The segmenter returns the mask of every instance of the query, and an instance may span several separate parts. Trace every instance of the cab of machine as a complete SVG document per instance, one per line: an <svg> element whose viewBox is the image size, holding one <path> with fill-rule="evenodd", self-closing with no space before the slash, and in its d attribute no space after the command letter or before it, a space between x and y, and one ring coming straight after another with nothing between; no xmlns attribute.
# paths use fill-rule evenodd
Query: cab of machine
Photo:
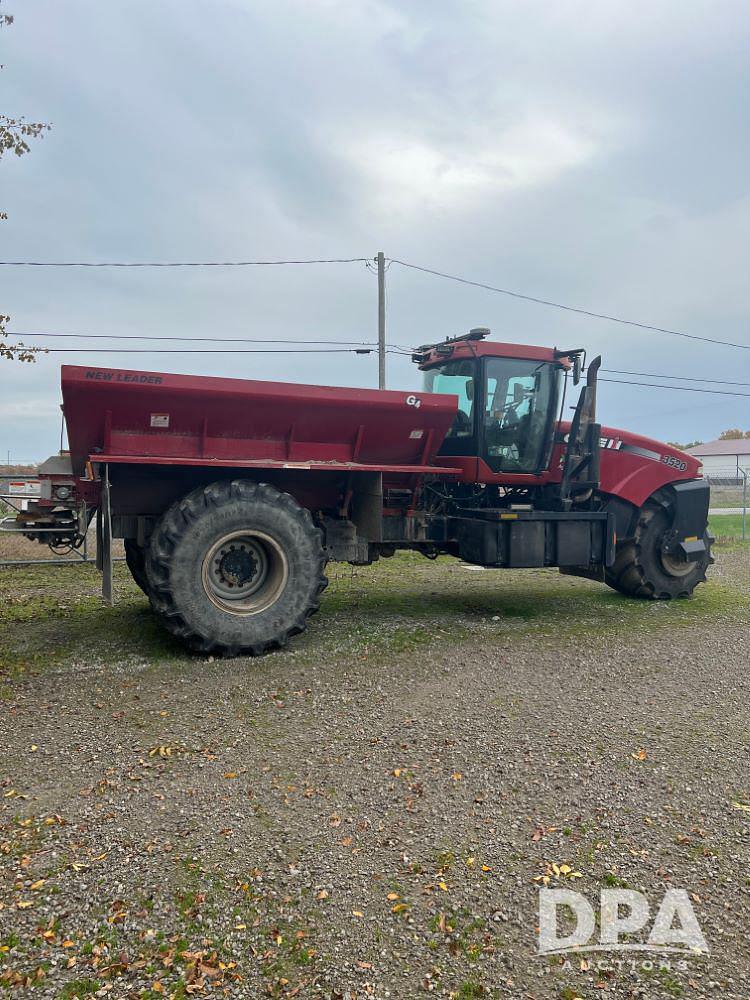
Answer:
<svg viewBox="0 0 750 1000"><path fill-rule="evenodd" d="M424 374L424 392L452 394L458 397L458 413L439 451L440 456L480 458L494 478L513 476L539 476L549 468L554 442L554 430L560 414L566 371L579 368L578 352L558 352L549 348L482 342L489 331L478 330L464 337L423 348L415 358Z"/></svg>

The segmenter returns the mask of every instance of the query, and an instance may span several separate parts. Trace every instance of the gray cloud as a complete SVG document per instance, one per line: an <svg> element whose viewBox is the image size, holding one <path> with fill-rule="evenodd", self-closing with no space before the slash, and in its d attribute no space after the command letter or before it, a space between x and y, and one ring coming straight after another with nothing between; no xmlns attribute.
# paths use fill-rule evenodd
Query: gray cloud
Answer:
<svg viewBox="0 0 750 1000"><path fill-rule="evenodd" d="M523 291L709 336L749 343L746 265L750 215L748 119L750 13L745 3L542 2L268 2L59 4L49 0L27 0L3 38L4 109L52 121L55 129L19 162L3 160L1 201L12 217L0 230L3 258L190 259L387 254ZM371 339L376 330L373 276L357 264L335 267L196 272L1 271L0 302L18 330ZM750 380L748 353L638 332L537 307L401 270L395 264L388 273L389 335L397 343L422 341L486 323L504 340L581 345L604 354L606 367ZM740 399L606 385L600 394L603 419L664 438L710 437L728 425L750 426L750 412ZM375 360L348 356L191 356L163 354L69 356L130 367L360 385L375 384ZM57 448L58 354L31 367L0 366L0 446L39 457ZM393 386L414 384L408 361L389 362Z"/></svg>

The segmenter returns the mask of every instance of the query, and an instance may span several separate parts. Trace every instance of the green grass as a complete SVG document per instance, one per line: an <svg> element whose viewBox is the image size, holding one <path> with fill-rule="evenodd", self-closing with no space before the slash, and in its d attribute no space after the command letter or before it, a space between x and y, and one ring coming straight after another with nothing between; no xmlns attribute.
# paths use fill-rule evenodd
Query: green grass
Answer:
<svg viewBox="0 0 750 1000"><path fill-rule="evenodd" d="M729 538L737 540L742 540L742 514L738 515L716 515L709 518L709 532L717 538ZM750 508L746 520L746 538L750 541Z"/></svg>
<svg viewBox="0 0 750 1000"><path fill-rule="evenodd" d="M80 980L70 981L63 986L59 995L62 1000L74 1000L74 998L79 998L92 996L103 986L100 981L92 979L78 979Z"/></svg>
<svg viewBox="0 0 750 1000"><path fill-rule="evenodd" d="M332 563L328 569L330 584L308 632L291 642L288 650L259 660L255 669L281 670L290 656L297 662L378 658L477 641L504 645L531 634L542 643L610 633L686 628L694 624L718 623L728 616L747 614L747 595L715 577L690 600L665 603L628 600L603 585L559 574L556 570L478 571L445 556L431 562L415 553L404 552L365 568ZM0 696L8 697L16 677L80 663L106 666L147 662L150 668L200 669L204 659L190 654L163 630L121 562L115 569L116 604L110 609L98 597L100 578L91 565L62 568L41 566L0 570Z"/></svg>

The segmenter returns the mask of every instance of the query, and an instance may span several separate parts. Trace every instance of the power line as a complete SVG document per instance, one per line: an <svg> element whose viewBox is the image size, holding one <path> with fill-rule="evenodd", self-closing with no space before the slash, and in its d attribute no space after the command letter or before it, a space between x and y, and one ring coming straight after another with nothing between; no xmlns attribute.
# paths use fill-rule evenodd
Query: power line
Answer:
<svg viewBox="0 0 750 1000"><path fill-rule="evenodd" d="M362 257L350 258L305 259L285 260L252 260L230 261L201 261L139 262L131 261L125 262L117 261L95 262L73 261L0 261L0 266L27 267L47 267L62 268L71 267L94 268L188 268L211 267L237 267L322 264L359 263L367 263L370 258Z"/></svg>
<svg viewBox="0 0 750 1000"><path fill-rule="evenodd" d="M750 387L750 383L731 381L720 379L711 379L686 376L651 373L635 372L611 369L601 369L601 372L642 377L672 379L682 381L688 381L705 383L746 387Z"/></svg>
<svg viewBox="0 0 750 1000"><path fill-rule="evenodd" d="M115 334L117 335L54 332L6 331L7 336L33 338L68 338L92 340L139 340L152 341L232 343L255 344L324 345L373 347L377 346L376 342L347 341L333 340L314 340L263 338L230 338L210 336L202 337L193 337L166 335Z"/></svg>
<svg viewBox="0 0 750 1000"><path fill-rule="evenodd" d="M325 340L266 338L229 338L212 336L194 337L163 335L115 334L117 335L52 332L6 331L6 336L32 338L65 338L91 340L133 340L199 343L203 342L220 343L310 345L328 345L356 347L377 347L377 342L369 342L341 340ZM400 352L411 354L413 348L396 344L386 345Z"/></svg>
<svg viewBox="0 0 750 1000"><path fill-rule="evenodd" d="M93 340L135 340L153 342L222 343L291 345L309 346L314 345L354 347L378 347L377 342L371 341L341 340L324 340L269 338L236 338L209 336L203 337L194 337L167 335L115 334L100 334L57 332L6 331L6 335L18 338L63 338ZM711 379L661 373L649 373L601 368L604 373L705 383L745 387L750 388L750 383L739 382L722 379ZM391 343L386 345L394 353L412 354L415 348Z"/></svg>
<svg viewBox="0 0 750 1000"><path fill-rule="evenodd" d="M391 259L392 263L414 270L467 285L494 292L518 299L590 317L651 331L718 345L750 350L750 344L741 344L704 337L627 319L582 308L572 306L539 297L528 295L424 267L396 259Z"/></svg>
<svg viewBox="0 0 750 1000"><path fill-rule="evenodd" d="M725 390L707 389L702 388L660 384L656 383L644 383L617 379L599 378L598 381L605 382L637 386L649 388L657 388L678 391L686 391L739 397L750 398L750 394L734 392Z"/></svg>
<svg viewBox="0 0 750 1000"><path fill-rule="evenodd" d="M375 353L375 348L335 348L331 349L319 348L307 348L285 350L281 349L250 349L234 348L223 350L216 350L208 348L197 349L187 348L172 348L167 351L156 348L48 348L36 345L8 345L13 349L32 348L42 353L122 354L209 354L213 355L242 354L284 354L291 355L316 353L318 354L349 353L365 355ZM393 350L388 353L399 353Z"/></svg>

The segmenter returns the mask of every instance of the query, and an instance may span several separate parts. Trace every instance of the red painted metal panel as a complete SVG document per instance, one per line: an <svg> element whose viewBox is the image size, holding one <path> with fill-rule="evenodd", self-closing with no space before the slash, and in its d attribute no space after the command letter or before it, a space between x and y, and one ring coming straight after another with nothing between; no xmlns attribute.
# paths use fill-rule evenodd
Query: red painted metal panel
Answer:
<svg viewBox="0 0 750 1000"><path fill-rule="evenodd" d="M664 443L625 431L609 427L601 427L600 489L605 493L620 497L640 507L650 495L669 483L700 478L700 462L691 456ZM558 442L553 449L549 467L538 475L506 473L494 473L482 459L475 456L439 456L439 460L447 466L453 466L463 482L493 483L510 486L527 486L561 482L564 457L564 445ZM571 422L558 423L557 434L568 434Z"/></svg>
<svg viewBox="0 0 750 1000"><path fill-rule="evenodd" d="M528 345L501 343L490 341L459 341L453 344L442 345L425 353L425 359L419 366L422 370L437 363L442 364L451 359L469 359L477 357L497 357L530 360L556 363L566 369L571 368L571 361L566 357L557 357L555 349Z"/></svg>
<svg viewBox="0 0 750 1000"><path fill-rule="evenodd" d="M95 456L95 461L102 463L119 464L208 467L221 468L226 467L324 471L335 472L376 472L421 475L425 474L455 477L459 475L459 470L448 467L429 465L363 464L356 462L331 462L305 461L287 462L262 459L257 461L234 459L227 461L194 457L187 458L175 457L166 458L158 456L129 456L103 453Z"/></svg>
<svg viewBox="0 0 750 1000"><path fill-rule="evenodd" d="M81 476L88 458L101 461L105 452L111 461L146 461L150 464L258 465L327 468L340 467L399 472L438 472L431 463L454 418L458 404L455 396L330 387L72 366L62 366L63 405L74 472Z"/></svg>
<svg viewBox="0 0 750 1000"><path fill-rule="evenodd" d="M639 508L650 495L669 483L700 478L700 462L691 456L667 444L629 432L602 426L601 475L601 491L624 498Z"/></svg>

